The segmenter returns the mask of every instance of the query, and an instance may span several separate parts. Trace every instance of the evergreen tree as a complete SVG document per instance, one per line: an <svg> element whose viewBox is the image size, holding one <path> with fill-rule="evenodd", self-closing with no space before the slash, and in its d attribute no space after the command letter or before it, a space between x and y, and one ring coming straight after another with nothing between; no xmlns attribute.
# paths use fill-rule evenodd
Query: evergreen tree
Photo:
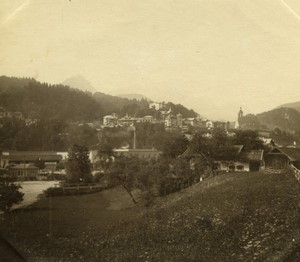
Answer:
<svg viewBox="0 0 300 262"><path fill-rule="evenodd" d="M68 181L72 183L89 182L93 181L92 180L91 170L90 166L89 153L88 148L84 146L74 144L70 149L68 153L69 153L69 155L67 163L67 171Z"/></svg>

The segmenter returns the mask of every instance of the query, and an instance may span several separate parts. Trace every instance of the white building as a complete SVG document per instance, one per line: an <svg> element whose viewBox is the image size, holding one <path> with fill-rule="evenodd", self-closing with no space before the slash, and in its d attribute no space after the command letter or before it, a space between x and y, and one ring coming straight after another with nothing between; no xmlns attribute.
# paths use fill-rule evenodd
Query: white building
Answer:
<svg viewBox="0 0 300 262"><path fill-rule="evenodd" d="M162 103L153 102L149 104L149 107L150 109L153 108L158 111L159 110L163 108L163 103Z"/></svg>
<svg viewBox="0 0 300 262"><path fill-rule="evenodd" d="M115 127L113 126L117 125L118 117L114 114L110 115L107 115L103 117L103 126L108 127Z"/></svg>

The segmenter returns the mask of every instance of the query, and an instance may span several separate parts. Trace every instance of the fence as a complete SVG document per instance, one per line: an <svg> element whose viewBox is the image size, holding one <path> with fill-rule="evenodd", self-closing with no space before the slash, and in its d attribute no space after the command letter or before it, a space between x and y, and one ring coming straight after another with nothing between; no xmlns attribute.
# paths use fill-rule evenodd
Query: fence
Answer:
<svg viewBox="0 0 300 262"><path fill-rule="evenodd" d="M106 185L96 185L94 186L69 186L55 187L49 188L46 190L45 191L46 196L57 196L76 195L88 194L93 193L100 192L108 188L110 188Z"/></svg>
<svg viewBox="0 0 300 262"><path fill-rule="evenodd" d="M292 170L294 174L296 179L299 181L300 179L300 170L292 164L290 165Z"/></svg>

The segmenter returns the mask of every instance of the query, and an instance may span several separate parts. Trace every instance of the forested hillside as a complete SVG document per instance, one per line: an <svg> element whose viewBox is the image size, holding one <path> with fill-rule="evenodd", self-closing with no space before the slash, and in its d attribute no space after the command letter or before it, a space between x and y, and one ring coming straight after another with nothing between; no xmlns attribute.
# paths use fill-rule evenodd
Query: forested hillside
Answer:
<svg viewBox="0 0 300 262"><path fill-rule="evenodd" d="M148 101L144 99L140 100L133 99L131 100L127 98L123 98L106 94L100 92L96 92L93 96L93 97L98 103L102 105L103 110L104 114L111 114L112 112L116 113L120 116L123 116L127 114L131 116L140 117L147 115L151 115L155 116L156 112L157 111L153 109L149 109L149 105Z"/></svg>
<svg viewBox="0 0 300 262"><path fill-rule="evenodd" d="M21 78L12 78L1 76L0 79L0 106L1 106L10 111L21 111L26 118L31 118L53 120L76 121L88 121L97 119L104 113L100 103L97 103L90 94L62 85L50 85L46 83L41 83L33 79Z"/></svg>
<svg viewBox="0 0 300 262"><path fill-rule="evenodd" d="M94 95L88 92L84 92L77 89L62 85L52 85L45 83L41 83L32 78L19 78L0 76L0 106L11 111L19 111L23 113L25 117L30 118L53 120L76 121L86 122L100 119L105 115L115 112L121 116L128 115L139 117L147 115L158 116L158 112L153 109L149 109L149 102L145 99L141 100L122 98L105 94L97 91ZM180 104L176 105L172 103L166 103L166 109L172 108L174 113L180 113L185 117L196 117L197 114L192 110L189 110Z"/></svg>
<svg viewBox="0 0 300 262"><path fill-rule="evenodd" d="M290 108L278 108L280 109L276 109L256 115L260 123L266 126L270 129L272 130L276 128L287 131L291 132L300 131L300 114L297 110Z"/></svg>
<svg viewBox="0 0 300 262"><path fill-rule="evenodd" d="M278 108L273 110L261 113L256 115L250 114L244 116L241 120L241 127L244 129L255 129L253 130L262 129L267 129L271 130L278 129L285 131L289 133L295 133L300 132L300 114L297 110L290 108Z"/></svg>
<svg viewBox="0 0 300 262"><path fill-rule="evenodd" d="M160 113L153 109L149 109L149 103L147 99L140 99L142 100L124 98L108 95L100 92L96 92L93 96L102 106L107 114L108 113L114 112L122 116L126 115L126 114L137 117L141 117L147 115L151 115L158 118ZM168 110L171 108L173 113L176 114L181 113L184 118L192 117L196 117L197 113L191 109L190 110L180 104L175 104L171 102L167 102L169 103L165 103L165 107L164 110Z"/></svg>

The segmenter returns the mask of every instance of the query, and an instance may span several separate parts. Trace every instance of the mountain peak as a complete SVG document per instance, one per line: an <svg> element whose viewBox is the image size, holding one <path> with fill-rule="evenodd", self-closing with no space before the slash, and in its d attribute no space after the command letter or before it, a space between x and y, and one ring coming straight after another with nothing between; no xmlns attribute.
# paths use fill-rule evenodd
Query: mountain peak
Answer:
<svg viewBox="0 0 300 262"><path fill-rule="evenodd" d="M79 75L76 75L67 79L62 82L63 85L67 85L73 88L80 89L78 90L86 91L94 93L96 92L96 90L87 79L82 76L83 75L77 74Z"/></svg>

